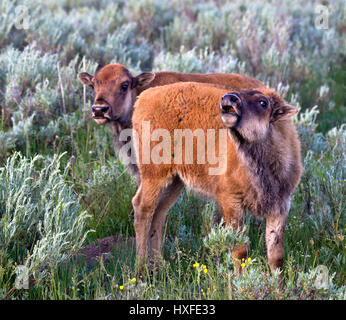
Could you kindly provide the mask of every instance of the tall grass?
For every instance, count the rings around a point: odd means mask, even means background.
[[[325,30],[316,28],[315,1],[284,1],[168,1],[145,0],[135,1],[87,0],[10,1],[0,1],[0,295],[0,299],[345,299],[345,235],[345,70],[344,3],[340,1],[326,2],[329,10],[329,27]],[[301,112],[294,120],[301,138],[304,163],[304,176],[294,196],[286,230],[285,242],[284,291],[278,290],[278,274],[271,274],[265,256],[264,223],[246,214],[246,235],[250,240],[250,260],[244,262],[244,273],[238,277],[233,277],[233,263],[225,246],[243,241],[235,231],[223,228],[220,224],[219,210],[213,202],[185,190],[169,213],[165,227],[164,266],[140,279],[136,275],[132,199],[137,186],[114,152],[111,134],[107,127],[99,127],[89,119],[83,120],[83,89],[76,76],[83,68],[83,57],[86,71],[93,73],[99,64],[118,62],[126,64],[134,74],[144,70],[171,70],[185,72],[234,72],[256,77],[281,93],[288,102],[297,105]],[[109,236],[116,236],[116,245],[109,253],[90,261],[78,253],[82,246]],[[28,266],[30,276],[29,289],[15,289],[16,269],[18,265]],[[316,268],[324,264],[329,270],[328,289],[318,288]],[[16,8],[22,4],[28,9],[29,29],[18,28]],[[92,97],[88,88],[86,97],[87,105],[91,105]]]

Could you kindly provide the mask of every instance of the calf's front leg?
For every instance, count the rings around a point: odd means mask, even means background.
[[[136,249],[138,262],[142,265],[146,263],[148,258],[147,253],[148,245],[149,233],[151,226],[153,214],[157,205],[161,189],[158,184],[148,183],[146,181],[142,181],[140,186],[137,192],[132,201],[133,206],[134,210],[134,224],[136,235]]]
[[[284,230],[286,222],[287,214],[280,214],[278,215],[271,215],[266,218],[266,243],[268,260],[270,268],[272,272],[278,268],[282,272],[284,257]]]
[[[149,254],[154,263],[158,263],[161,261],[162,241],[162,236],[166,215],[170,208],[176,201],[179,197],[184,188],[184,184],[179,177],[175,177],[169,185],[162,189],[161,193],[159,197],[158,202],[153,215],[150,231],[149,246]]]

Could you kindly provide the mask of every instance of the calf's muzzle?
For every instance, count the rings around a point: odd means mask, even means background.
[[[222,97],[220,104],[220,112],[221,118],[225,126],[229,128],[233,128],[239,123],[241,116],[243,104],[241,99],[237,93],[228,93]]]
[[[234,93],[229,93],[225,95],[222,98],[220,105],[220,112],[223,114],[232,114],[240,116],[241,114],[242,101],[238,95]]]
[[[93,105],[92,108],[93,117],[96,118],[105,118],[108,113],[109,113],[110,107],[106,105],[98,106],[100,105]]]

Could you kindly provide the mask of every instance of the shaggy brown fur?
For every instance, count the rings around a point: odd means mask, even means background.
[[[162,237],[162,229],[167,211],[175,202],[186,185],[217,200],[222,210],[226,224],[241,227],[243,223],[243,211],[249,210],[258,217],[267,219],[266,239],[269,263],[272,270],[283,267],[283,231],[290,204],[290,198],[300,179],[301,173],[300,145],[297,133],[290,117],[297,112],[296,108],[286,104],[278,94],[270,89],[262,87],[256,90],[235,92],[234,95],[226,95],[230,90],[220,89],[209,85],[193,83],[178,83],[149,89],[142,93],[136,103],[132,120],[134,129],[138,132],[139,140],[136,150],[141,181],[139,189],[133,200],[135,215],[135,222],[137,253],[141,262],[146,261],[148,241],[151,255],[157,260],[160,256]],[[145,137],[142,131],[143,121],[150,121],[150,132],[162,128],[167,130],[173,138],[175,129],[201,129],[205,133],[210,129],[215,129],[215,154],[220,157],[226,146],[219,145],[219,128],[229,133],[227,140],[226,168],[223,173],[218,175],[210,175],[210,168],[214,168],[218,165],[207,163],[197,164],[197,141],[193,142],[193,151],[185,151],[185,139],[182,146],[183,162],[178,165],[174,160],[174,150],[171,154],[170,163],[142,164],[143,155],[142,150]],[[233,254],[236,259],[246,258],[248,247],[244,246],[236,249]],[[163,141],[150,141],[150,151]],[[193,154],[193,164],[186,164],[185,160],[190,156],[189,152]]]
[[[264,86],[261,82],[255,79],[237,74],[188,74],[173,72],[145,72],[134,77],[125,66],[118,64],[109,64],[99,69],[94,76],[84,72],[78,75],[79,80],[84,84],[92,88],[94,93],[94,104],[92,108],[92,115],[95,121],[99,124],[110,123],[114,137],[115,144],[117,151],[127,142],[119,141],[119,135],[122,129],[132,128],[131,118],[133,111],[133,106],[138,95],[145,90],[149,88],[179,82],[185,82],[190,81],[216,84],[226,88],[241,89],[249,89]],[[132,172],[136,174],[138,170],[135,165],[131,164],[129,166]]]

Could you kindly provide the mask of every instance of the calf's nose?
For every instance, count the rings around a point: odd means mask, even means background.
[[[221,112],[226,113],[230,113],[228,112],[240,114],[240,109],[242,105],[242,102],[240,98],[237,94],[233,93],[229,93],[225,95],[222,98],[220,105]]]
[[[94,116],[98,117],[99,116],[104,116],[104,115],[108,110],[109,112],[110,107],[106,105],[101,106],[95,105],[93,105],[92,108],[92,110],[94,114]]]

